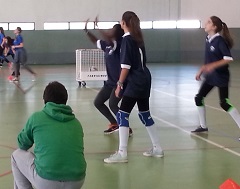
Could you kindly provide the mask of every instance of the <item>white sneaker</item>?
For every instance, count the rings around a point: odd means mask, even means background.
[[[104,161],[106,163],[127,163],[128,161],[127,155],[126,157],[124,157],[118,152],[114,153],[116,154],[110,155],[110,157],[109,158],[105,158]]]
[[[164,156],[164,152],[163,151],[156,148],[151,148],[150,150],[143,153],[144,156],[151,157],[160,157],[160,158]]]
[[[17,82],[19,81],[19,77],[15,77],[11,80]]]

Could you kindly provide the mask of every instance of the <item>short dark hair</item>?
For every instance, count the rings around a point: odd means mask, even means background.
[[[122,37],[124,34],[124,30],[122,29],[120,24],[116,24],[113,26],[114,32],[113,34],[115,39],[116,40],[122,39]]]
[[[43,94],[44,103],[51,102],[58,104],[66,104],[66,103],[68,99],[68,94],[66,89],[65,86],[57,81],[52,81],[54,82],[50,82],[46,87]]]
[[[17,29],[19,32],[20,34],[22,31],[21,27],[17,27]]]

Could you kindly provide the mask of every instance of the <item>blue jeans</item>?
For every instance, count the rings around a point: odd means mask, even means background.
[[[13,64],[14,68],[15,77],[17,77],[20,75],[15,73],[20,73],[20,65],[21,63],[23,67],[29,72],[34,75],[37,74],[26,64],[27,60],[27,53],[25,49],[24,48],[20,48],[15,51],[14,62],[13,60],[14,66]]]

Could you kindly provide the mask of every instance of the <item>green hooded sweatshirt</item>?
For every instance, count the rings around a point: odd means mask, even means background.
[[[80,123],[75,117],[70,106],[62,104],[56,104],[48,101],[42,111],[36,112],[29,118],[25,126],[18,136],[18,142],[19,148],[23,150],[27,150],[34,145],[34,149],[35,159],[34,161],[36,169],[37,174],[41,177],[48,180],[67,181],[76,181],[81,180],[85,177],[86,171],[86,162],[84,156],[83,131],[82,127]]]

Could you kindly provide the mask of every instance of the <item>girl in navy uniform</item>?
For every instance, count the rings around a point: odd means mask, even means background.
[[[204,132],[208,131],[206,123],[206,112],[204,103],[204,99],[207,95],[214,87],[218,87],[219,91],[220,105],[225,111],[229,113],[239,127],[240,127],[240,116],[236,108],[230,103],[228,95],[229,87],[229,79],[230,75],[229,70],[229,63],[234,60],[231,55],[230,50],[233,46],[233,41],[229,32],[227,25],[219,18],[215,16],[211,16],[208,20],[205,25],[205,31],[208,35],[206,40],[205,59],[205,63],[198,72],[196,76],[196,80],[200,80],[201,75],[204,74],[205,76],[205,80],[202,84],[198,93],[195,97],[195,102],[198,109],[200,122],[200,126],[191,132]],[[219,33],[222,32],[222,35]]]
[[[146,57],[144,43],[142,33],[140,27],[140,21],[137,15],[134,12],[128,11],[123,14],[121,24],[125,34],[124,34],[121,47],[120,59],[121,67],[121,73],[119,79],[117,83],[117,87],[115,93],[118,97],[123,88],[123,84],[127,79],[127,85],[125,91],[123,92],[123,96],[121,104],[120,109],[117,114],[117,119],[119,127],[119,148],[117,152],[108,158],[104,159],[104,162],[109,163],[117,163],[128,162],[127,153],[128,139],[129,117],[132,110],[136,102],[138,107],[139,113],[139,117],[143,124],[145,125],[152,142],[153,146],[149,151],[143,153],[144,156],[163,157],[163,152],[159,142],[156,127],[152,118],[150,114],[149,107],[149,101],[151,85],[151,75],[146,65]]]
[[[105,52],[105,58],[106,68],[108,79],[104,82],[104,86],[103,86],[98,94],[95,99],[94,102],[95,107],[108,119],[110,123],[107,130],[104,131],[104,134],[110,134],[114,132],[118,131],[119,128],[115,116],[119,109],[118,104],[121,99],[115,96],[116,83],[117,83],[120,73],[121,69],[120,64],[120,49],[122,38],[124,32],[119,24],[114,25],[112,29],[107,32],[100,31],[105,39],[103,40],[99,40],[91,33],[87,30],[87,26],[88,20],[85,26],[85,31],[92,42],[97,45],[97,47]],[[109,99],[109,106],[111,110],[114,114],[114,117],[105,103]],[[129,130],[129,137],[132,133],[131,127]],[[95,25],[97,26],[97,19],[96,17]]]
[[[14,30],[15,38],[15,39],[13,43],[12,49],[14,53],[14,62],[13,60],[14,66],[13,64],[14,68],[15,77],[11,80],[16,81],[20,80],[19,79],[20,71],[20,64],[22,64],[24,68],[28,71],[34,76],[34,81],[35,79],[36,73],[28,66],[26,64],[27,59],[27,55],[26,51],[24,47],[23,40],[23,36],[22,38],[21,33],[22,31],[20,27],[18,27]]]

